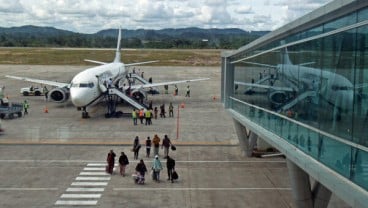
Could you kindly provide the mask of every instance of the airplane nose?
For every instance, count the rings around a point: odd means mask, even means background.
[[[80,89],[71,89],[70,92],[71,100],[74,106],[79,107],[83,107],[87,105],[86,100],[83,95],[85,94],[81,92]]]

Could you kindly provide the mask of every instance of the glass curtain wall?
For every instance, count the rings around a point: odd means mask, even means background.
[[[273,46],[281,46],[276,49],[234,64],[234,85],[231,96],[233,109],[280,136],[323,163],[367,189],[368,181],[364,176],[368,171],[368,162],[368,153],[349,144],[353,143],[368,147],[368,38],[368,25],[344,31],[338,33],[283,47],[282,46],[288,43],[306,38],[320,35],[368,19],[368,10],[366,9],[330,22],[272,43]],[[313,128],[306,128],[297,124],[298,122]],[[247,52],[247,54],[256,54],[262,51],[257,50],[257,53]],[[289,119],[297,121],[289,123]],[[341,142],[342,139],[349,142]]]

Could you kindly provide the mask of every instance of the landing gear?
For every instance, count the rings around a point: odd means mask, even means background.
[[[85,119],[90,118],[90,117],[87,111],[86,112],[86,107],[83,107],[82,110],[83,110],[82,113],[82,118]]]

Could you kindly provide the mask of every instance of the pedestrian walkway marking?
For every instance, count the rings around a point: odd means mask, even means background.
[[[86,167],[82,170],[87,171],[105,171],[105,168],[90,168]]]
[[[56,205],[97,205],[97,202],[99,201],[95,200],[81,201],[71,201],[67,200],[69,201],[58,200],[55,204]]]
[[[106,176],[111,175],[105,172],[81,172],[80,175],[87,176],[91,175],[96,176],[97,175],[102,176]]]
[[[78,177],[74,180],[81,181],[108,181],[112,178],[110,177]]]
[[[104,192],[104,188],[69,188],[65,191],[68,192]]]
[[[67,188],[64,194],[61,195],[59,200],[56,201],[54,205],[59,207],[60,206],[94,206],[98,203],[97,199],[101,198],[102,194],[105,190],[104,187],[108,185],[108,181],[112,178],[105,172],[105,168],[97,168],[93,166],[105,166],[105,163],[88,163],[82,172],[76,177],[74,182],[70,183],[72,187]],[[86,172],[88,171],[96,171],[94,172]],[[92,168],[87,166],[91,166],[94,168]]]
[[[107,186],[107,182],[74,182],[70,185],[75,186]]]
[[[62,193],[61,198],[84,198],[82,199],[87,198],[100,198],[101,196],[101,194],[63,194]]]

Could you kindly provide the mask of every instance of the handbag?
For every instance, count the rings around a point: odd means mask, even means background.
[[[171,146],[171,150],[174,151],[176,150],[176,146],[172,145]]]
[[[178,175],[176,171],[174,170],[172,174],[172,179],[177,180],[179,176]]]

